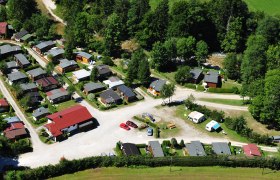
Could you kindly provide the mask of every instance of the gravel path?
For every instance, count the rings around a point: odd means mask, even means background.
[[[52,0],[42,0],[43,3],[49,12],[52,17],[53,15],[53,17],[56,21],[60,22],[65,25],[66,25],[66,22],[62,21],[64,20],[62,19],[53,13],[53,10],[56,9],[56,5],[54,1]]]

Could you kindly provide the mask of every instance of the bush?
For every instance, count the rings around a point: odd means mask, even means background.
[[[188,83],[183,86],[187,87],[185,88],[196,89],[196,86],[197,85]]]
[[[228,89],[224,88],[211,88],[211,86],[208,90],[208,92],[217,93],[231,93],[240,94],[240,92],[238,88],[237,87],[233,87],[229,89],[227,88]]]

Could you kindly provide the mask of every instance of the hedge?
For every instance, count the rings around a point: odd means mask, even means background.
[[[280,170],[280,158],[254,158],[223,156],[215,156],[193,157],[172,157],[172,162],[170,157],[156,158],[147,157],[143,158],[142,156],[118,157],[99,156],[97,157],[92,157],[76,160],[69,161],[63,158],[58,165],[49,165],[33,169],[29,169],[20,171],[10,171],[6,173],[5,179],[10,179],[33,180],[46,179],[62,175],[93,168],[108,167],[119,167],[142,166],[152,167],[171,166],[189,166],[191,167],[208,166],[240,167],[265,168],[269,168],[275,170]]]
[[[238,88],[237,87],[227,88],[211,88],[211,86],[208,90],[208,92],[217,93],[232,93],[239,94],[240,93]]]

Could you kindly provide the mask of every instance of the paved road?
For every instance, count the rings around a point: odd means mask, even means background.
[[[88,108],[89,112],[97,119],[100,125],[95,129],[85,133],[80,133],[69,138],[68,140],[50,145],[43,144],[39,139],[36,132],[23,115],[23,114],[17,106],[7,90],[3,85],[3,82],[0,82],[0,88],[4,95],[13,106],[17,114],[25,123],[30,132],[32,141],[34,148],[33,152],[24,154],[19,157],[19,164],[26,166],[36,167],[44,165],[58,163],[59,159],[63,156],[68,159],[73,159],[97,155],[112,152],[116,142],[120,140],[124,142],[144,143],[155,138],[153,137],[148,137],[145,132],[141,132],[136,130],[126,131],[118,127],[120,123],[130,119],[135,115],[140,114],[144,112],[157,113],[162,116],[166,117],[171,114],[159,110],[154,107],[162,103],[162,99],[154,99],[146,95],[146,93],[139,89],[137,89],[145,98],[144,100],[120,109],[115,109],[108,111],[101,111],[91,106],[90,104],[83,100],[80,104]],[[221,138],[216,138],[208,136],[206,133],[202,133],[186,124],[177,120],[177,121],[182,129],[181,133],[176,136],[177,139],[183,139],[187,142],[194,140],[199,140],[205,143],[210,143],[214,141],[228,141],[227,137]],[[178,87],[173,98],[175,100],[181,100],[187,98],[191,93],[195,98],[206,97],[217,98],[236,99],[240,99],[240,97],[236,95],[220,94],[214,94],[199,92],[192,90]],[[223,109],[247,110],[246,107],[232,106],[198,101],[199,104],[206,105]],[[30,49],[28,50],[30,53],[43,67],[47,63],[39,56]],[[269,151],[277,151],[277,149],[269,147],[260,147]],[[242,146],[244,143],[233,142],[234,145]],[[158,139],[161,141],[164,139]]]

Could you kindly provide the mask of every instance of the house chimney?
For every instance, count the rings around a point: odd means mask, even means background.
[[[62,115],[59,115],[59,118],[62,118]]]

